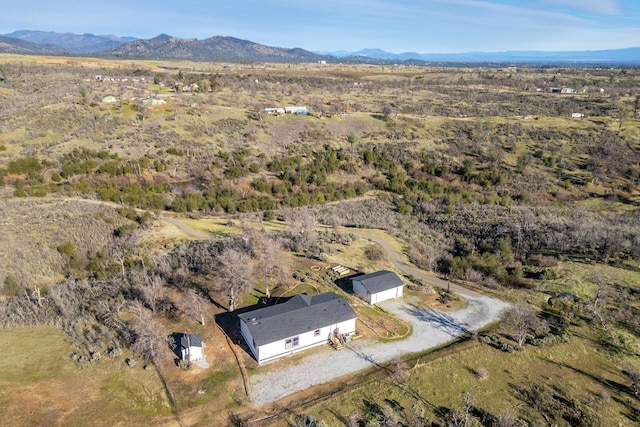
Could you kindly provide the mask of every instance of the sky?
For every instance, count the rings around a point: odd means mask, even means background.
[[[202,39],[218,35],[236,37],[271,46],[291,48],[298,47],[313,51],[355,51],[365,48],[377,48],[396,53],[407,52],[430,53],[495,52],[518,50],[558,51],[592,50],[640,47],[640,0],[223,0],[102,0],[27,0],[4,2],[0,19],[0,35],[19,30],[34,30],[126,36],[148,39],[163,33],[176,37]]]

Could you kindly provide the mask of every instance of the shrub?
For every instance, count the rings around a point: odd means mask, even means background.
[[[76,248],[73,242],[65,242],[57,247],[57,251],[60,253],[71,257],[74,253]]]
[[[18,295],[22,291],[22,287],[20,283],[16,277],[12,275],[7,275],[5,279],[3,288],[2,289],[2,293],[7,296],[14,296]]]
[[[117,347],[116,347],[108,350],[107,355],[108,357],[113,358],[119,357],[122,356],[123,352],[121,348]]]
[[[474,371],[474,372],[477,378],[481,380],[487,379],[489,377],[489,373],[488,369],[484,367],[481,367],[475,370]]]
[[[384,250],[378,245],[376,244],[371,244],[364,249],[364,253],[367,258],[371,261],[379,261],[385,258],[385,254]]]
[[[178,363],[178,367],[184,370],[188,370],[191,369],[192,365],[192,362],[188,360],[180,360]]]
[[[40,162],[35,157],[31,156],[27,156],[22,158],[17,159],[9,163],[8,168],[8,172],[11,174],[27,174],[35,172],[41,172],[41,167]]]

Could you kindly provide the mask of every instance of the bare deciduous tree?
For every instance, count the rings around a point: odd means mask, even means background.
[[[604,331],[608,331],[607,318],[604,308],[610,299],[610,286],[611,280],[606,274],[592,274],[590,278],[597,286],[596,292],[592,300],[587,303],[587,309],[591,316],[599,322]]]
[[[213,286],[219,291],[225,293],[228,298],[229,307],[229,311],[235,310],[238,296],[240,293],[248,289],[251,285],[251,272],[250,257],[245,253],[231,248],[227,248],[223,250],[218,258],[219,267],[217,273],[217,283]]]
[[[533,333],[540,330],[543,326],[542,322],[538,317],[536,311],[532,306],[524,304],[514,304],[512,308],[503,313],[502,320],[505,326],[508,330],[513,339],[517,342],[518,346],[522,346],[524,343],[528,334]]]
[[[131,321],[131,328],[134,333],[134,341],[131,347],[133,351],[139,354],[147,360],[155,364],[162,358],[163,351],[168,344],[168,334],[165,333],[161,324],[155,319],[150,311],[143,310]]]
[[[254,271],[259,280],[265,288],[265,297],[271,298],[271,291],[275,285],[284,280],[290,275],[289,266],[289,257],[278,242],[263,232],[255,231],[251,235],[251,244],[256,260]]]
[[[308,250],[314,246],[317,240],[318,234],[315,228],[315,221],[311,211],[304,209],[290,210],[285,216],[286,223],[289,228],[291,238],[292,250],[299,251]]]
[[[193,288],[189,288],[184,292],[183,310],[187,315],[200,322],[204,327],[205,323],[205,317],[207,302],[200,292]]]

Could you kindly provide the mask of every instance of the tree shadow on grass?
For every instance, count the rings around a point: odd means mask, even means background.
[[[583,370],[569,365],[565,363],[557,362],[549,359],[543,358],[547,362],[568,369],[585,376],[591,380],[605,387],[610,390],[625,396],[627,398],[623,398],[616,396],[612,396],[612,399],[626,408],[628,412],[623,414],[629,419],[634,422],[640,422],[640,410],[630,403],[635,397],[633,390],[630,386],[612,380],[606,379]]]
[[[405,309],[409,314],[421,321],[429,324],[453,337],[457,337],[471,332],[467,325],[460,323],[450,315],[441,311],[428,309],[413,305]]]

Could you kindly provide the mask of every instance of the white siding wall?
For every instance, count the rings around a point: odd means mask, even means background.
[[[196,347],[192,346],[191,348],[190,355],[190,360],[193,361],[201,360],[203,357],[203,352],[201,347]],[[182,359],[186,361],[189,356],[187,349],[182,348]]]
[[[318,336],[315,336],[315,329],[298,335],[299,343],[297,346],[287,349],[286,346],[286,339],[279,341],[263,345],[258,347],[257,352],[253,351],[252,344],[249,345],[259,363],[295,353],[318,345],[326,344],[329,338],[329,334],[338,326],[340,333],[350,335],[355,333],[356,318],[346,321],[319,328],[320,332]],[[248,343],[253,341],[243,321],[241,323],[241,330],[243,335]],[[245,329],[247,333],[245,336]]]
[[[403,287],[399,287],[380,292],[371,295],[371,304],[376,304],[386,300],[391,299],[402,296],[403,292]]]
[[[367,290],[361,283],[360,281],[354,280],[352,281],[353,287],[353,291],[362,298],[366,301],[371,304],[376,304],[386,300],[403,296],[403,288],[402,286],[384,291],[368,295]]]
[[[257,349],[254,347],[253,343],[253,339],[251,335],[245,322],[241,320],[240,322],[241,330],[241,335],[244,337],[245,341],[256,359],[258,359],[258,354]]]

